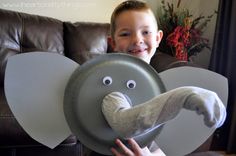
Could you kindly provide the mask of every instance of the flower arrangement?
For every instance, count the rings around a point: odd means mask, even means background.
[[[188,9],[180,9],[181,0],[177,0],[177,5],[175,8],[173,3],[165,2],[165,0],[161,0],[161,8],[158,13],[158,20],[160,29],[163,30],[164,34],[163,39],[159,47],[160,51],[165,52],[175,57],[180,60],[188,61],[190,56],[195,55],[203,50],[204,47],[210,49],[209,43],[208,39],[203,37],[204,30],[207,26],[208,22],[210,22],[212,17],[216,14],[216,10],[213,14],[206,17],[201,15],[195,18],[193,16]]]

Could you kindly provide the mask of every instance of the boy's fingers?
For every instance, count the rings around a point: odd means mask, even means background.
[[[116,156],[121,156],[123,155],[119,153],[115,148],[111,148],[111,152]]]
[[[136,141],[132,138],[128,140],[129,143],[133,151],[137,156],[138,153],[138,155],[142,153],[142,149],[141,148]]]
[[[116,139],[115,143],[116,141],[116,143],[122,150],[125,155],[132,156],[134,155],[132,151],[128,148],[118,139]],[[118,151],[118,153],[119,153],[119,152]]]

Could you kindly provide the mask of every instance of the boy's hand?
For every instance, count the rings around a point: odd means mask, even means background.
[[[112,153],[116,156],[165,156],[165,154],[159,149],[157,150],[153,153],[151,153],[147,147],[143,148],[140,147],[134,139],[128,139],[128,142],[131,147],[131,149],[130,149],[123,144],[119,139],[116,139],[115,143],[117,144],[120,149],[121,149],[122,153],[114,148],[111,148]]]

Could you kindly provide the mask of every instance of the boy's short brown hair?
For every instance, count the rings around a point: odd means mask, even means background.
[[[137,0],[128,0],[126,1],[125,1],[118,5],[113,12],[111,18],[110,25],[111,25],[110,27],[111,37],[114,38],[114,34],[116,29],[116,19],[122,12],[127,11],[133,10],[138,11],[150,11],[153,15],[155,21],[156,23],[155,17],[152,11],[151,10],[151,9],[145,2]]]

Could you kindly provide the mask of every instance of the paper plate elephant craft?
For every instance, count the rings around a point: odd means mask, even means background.
[[[110,147],[115,146],[114,141],[116,138],[125,139],[132,137],[142,146],[146,146],[153,141],[156,141],[158,145],[168,156],[182,156],[193,151],[203,143],[219,127],[224,123],[226,116],[226,106],[228,94],[228,83],[226,78],[218,74],[205,69],[190,67],[181,67],[170,69],[158,74],[151,66],[139,59],[129,55],[116,53],[103,55],[90,60],[81,65],[63,56],[57,54],[42,52],[20,54],[10,57],[7,64],[5,76],[5,92],[8,103],[14,115],[19,123],[28,134],[34,139],[50,148],[54,148],[70,135],[75,134],[82,143],[91,149],[102,154],[110,155]]]

